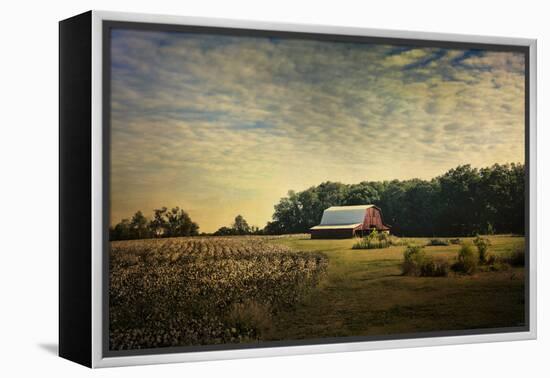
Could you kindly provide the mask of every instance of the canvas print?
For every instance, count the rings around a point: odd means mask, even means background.
[[[189,350],[317,343],[520,330],[526,326],[526,126],[526,55],[505,45],[469,48],[416,42],[339,39],[321,36],[143,29],[116,27],[109,31],[109,210],[107,340],[109,351],[160,350],[179,347]]]

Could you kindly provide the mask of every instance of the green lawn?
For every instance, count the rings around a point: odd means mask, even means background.
[[[519,326],[524,325],[524,268],[514,268],[498,272],[479,272],[471,276],[451,273],[448,277],[416,277],[402,276],[400,268],[405,247],[394,247],[370,250],[352,250],[352,245],[358,240],[312,240],[304,236],[276,239],[271,241],[302,251],[323,252],[329,259],[328,270],[325,278],[306,300],[291,311],[278,313],[274,318],[273,329],[268,339],[281,340],[330,337],[394,334],[400,333]],[[490,252],[498,255],[504,253],[515,244],[523,243],[523,237],[503,236],[491,236]],[[452,264],[460,245],[426,247],[426,252],[440,259],[447,259]],[[428,239],[416,238],[415,243],[426,244]]]

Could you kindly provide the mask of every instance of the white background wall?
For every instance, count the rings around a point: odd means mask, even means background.
[[[91,9],[97,9],[305,23],[329,24],[362,27],[539,38],[539,187],[539,211],[547,213],[548,203],[542,198],[543,188],[548,188],[549,136],[546,126],[550,84],[547,72],[550,50],[544,49],[550,40],[549,13],[544,1],[495,1],[465,0],[446,2],[441,0],[315,1],[281,0],[267,2],[239,0],[223,1],[206,0],[184,1],[153,0],[95,1],[4,1],[2,8],[0,56],[2,99],[0,129],[0,198],[2,242],[0,246],[0,375],[5,377],[24,376],[52,376],[63,377],[96,376],[169,377],[194,376],[207,377],[374,376],[400,376],[445,377],[486,376],[499,377],[542,376],[550,372],[548,298],[549,279],[544,247],[548,245],[547,233],[542,236],[545,224],[539,215],[539,341],[534,341],[381,351],[142,367],[91,371],[56,357],[57,331],[57,179],[57,121],[58,20]]]

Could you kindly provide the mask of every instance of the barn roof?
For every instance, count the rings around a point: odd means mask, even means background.
[[[333,206],[328,208],[324,210],[320,225],[320,226],[335,225],[351,225],[359,223],[363,223],[365,216],[365,212],[367,208],[376,207],[373,205],[356,205],[354,206]]]
[[[310,230],[315,230],[334,229],[353,229],[357,227],[362,225],[362,223],[357,223],[355,224],[335,225],[318,225],[310,228]]]

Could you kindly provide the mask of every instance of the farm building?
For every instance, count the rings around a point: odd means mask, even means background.
[[[354,206],[333,206],[324,210],[320,224],[310,228],[311,239],[328,238],[350,238],[356,236],[363,236],[375,229],[378,231],[389,232],[390,228],[388,225],[384,224],[380,208],[374,205],[358,205]]]

